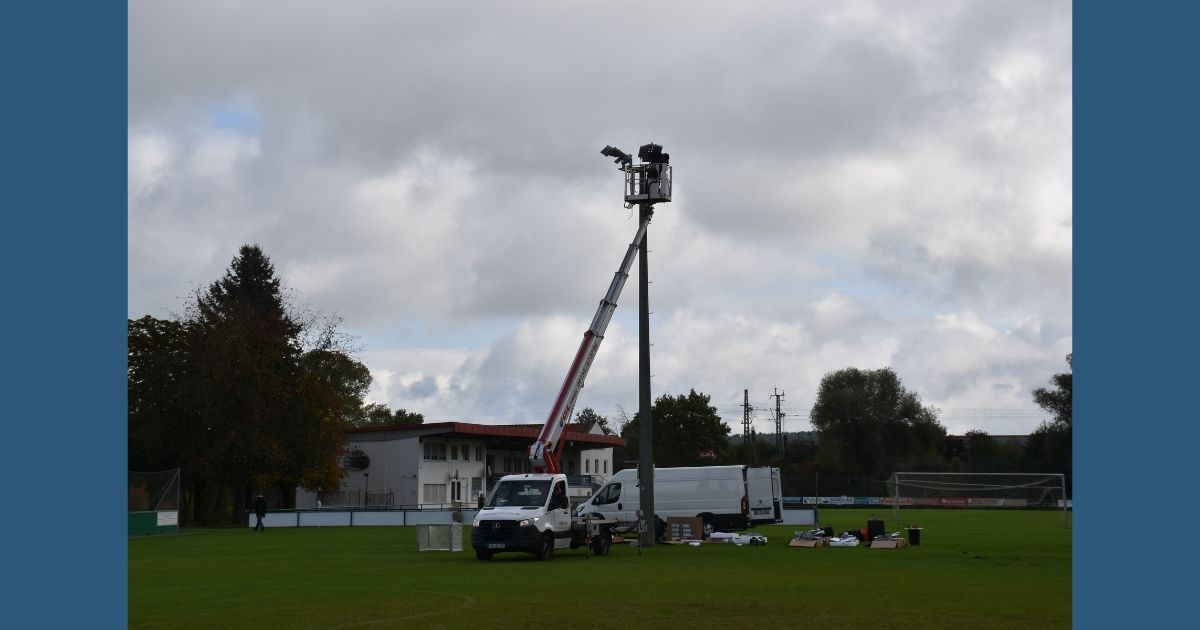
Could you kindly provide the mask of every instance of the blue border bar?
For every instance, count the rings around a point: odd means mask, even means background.
[[[127,626],[126,465],[126,239],[127,13],[125,3],[7,3],[0,25],[0,57],[6,84],[2,103],[5,135],[0,152],[0,180],[3,184],[5,296],[0,323],[6,335],[4,416],[6,436],[4,479],[29,493],[26,501],[9,502],[14,518],[2,518],[6,543],[4,625],[11,627],[57,627],[122,628]]]
[[[1074,5],[1075,314],[1074,397],[1074,627],[1171,627],[1192,616],[1195,553],[1188,542],[1195,524],[1195,507],[1177,500],[1191,489],[1197,445],[1196,375],[1197,216],[1200,206],[1195,190],[1200,175],[1197,84],[1197,28],[1200,6],[1195,3],[1082,2]],[[1141,513],[1168,517],[1144,521],[1128,516]]]

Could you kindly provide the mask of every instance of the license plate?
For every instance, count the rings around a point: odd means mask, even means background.
[[[505,544],[501,543],[491,543],[486,546],[490,549],[503,549],[505,548]]]

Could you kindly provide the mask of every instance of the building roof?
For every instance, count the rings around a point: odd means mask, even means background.
[[[517,448],[525,448],[539,437],[543,424],[496,425],[461,422],[439,422],[420,424],[405,424],[352,428],[345,431],[348,438],[361,440],[386,439],[400,432],[409,436],[434,436],[477,437]],[[570,423],[565,426],[562,438],[570,446],[579,449],[623,446],[627,443],[620,436],[589,432],[589,425],[582,423]]]

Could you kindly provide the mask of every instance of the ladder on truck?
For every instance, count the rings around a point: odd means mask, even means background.
[[[551,411],[538,438],[527,450],[533,471],[560,474],[560,458],[564,443],[561,438],[591,365],[601,343],[634,260],[650,221],[650,213],[646,213],[646,218],[641,223],[605,296],[601,301],[590,326],[586,331]]]

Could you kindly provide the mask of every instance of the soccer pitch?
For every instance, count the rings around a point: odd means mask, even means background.
[[[249,529],[185,530],[179,535],[129,539],[129,627],[134,628],[358,628],[362,627],[511,628],[560,623],[588,627],[730,628],[911,629],[948,628],[1069,628],[1071,624],[1071,534],[1058,511],[953,510],[903,510],[902,522],[923,527],[921,544],[892,550],[859,548],[793,548],[786,545],[800,525],[754,528],[770,538],[767,546],[703,545],[661,545],[640,551],[631,545],[614,545],[609,556],[588,558],[583,550],[559,550],[550,562],[536,562],[530,555],[505,553],[488,562],[478,562],[469,546],[469,526],[464,526],[465,552],[417,552],[414,527],[282,528],[255,534]],[[872,511],[860,509],[821,509],[820,521],[838,532],[863,528]],[[890,532],[899,529],[889,510],[874,511]]]

